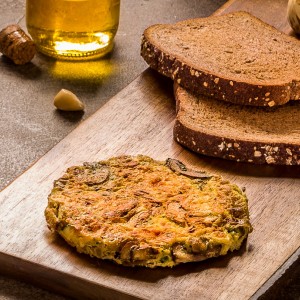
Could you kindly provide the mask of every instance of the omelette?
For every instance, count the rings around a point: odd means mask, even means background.
[[[132,156],[124,155],[105,160],[68,168],[63,176],[54,182],[53,188],[48,197],[48,204],[45,210],[46,221],[50,230],[57,233],[70,245],[76,248],[78,252],[87,254],[100,259],[106,259],[125,266],[164,267],[172,267],[181,263],[195,262],[223,255],[240,248],[243,242],[252,229],[249,219],[248,200],[242,189],[217,175],[211,175],[204,172],[187,168],[182,162],[170,158],[165,161],[158,161],[143,155]]]

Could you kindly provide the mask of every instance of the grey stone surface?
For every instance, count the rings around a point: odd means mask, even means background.
[[[227,1],[221,0],[122,0],[120,24],[113,53],[104,59],[90,62],[80,62],[72,63],[53,60],[42,55],[37,55],[32,62],[24,66],[13,65],[6,57],[0,57],[0,182],[0,190],[10,183],[70,132],[81,122],[97,110],[141,73],[147,66],[139,54],[141,34],[146,27],[155,23],[168,23],[190,18],[207,16]],[[32,286],[0,276],[0,300],[17,299],[64,299]],[[11,23],[19,23],[25,30],[25,0],[1,0],[0,5],[0,29]],[[74,92],[86,105],[85,113],[60,113],[53,107],[53,97],[62,87]]]
[[[0,99],[1,103],[0,118],[0,156],[1,162],[0,189],[4,187],[20,174],[64,137],[80,123],[98,109],[110,98],[127,85],[147,67],[145,63],[139,54],[141,34],[144,28],[154,23],[164,23],[177,21],[188,18],[206,16],[210,14],[225,2],[224,0],[200,0],[196,1],[180,0],[153,0],[149,1],[125,0],[121,2],[121,15],[120,24],[113,53],[104,59],[91,62],[66,62],[53,60],[41,55],[37,55],[32,62],[23,66],[15,66],[5,57],[0,57]],[[53,97],[62,88],[71,89],[86,105],[86,110],[84,114],[60,113],[53,107]],[[24,1],[14,1],[4,0],[0,5],[0,12],[1,28],[8,24],[16,22],[20,19],[20,24],[25,28],[24,12],[25,13]]]

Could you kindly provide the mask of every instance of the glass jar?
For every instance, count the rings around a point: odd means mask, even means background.
[[[70,60],[80,60],[97,58],[103,56],[112,50],[114,37],[118,29],[120,8],[120,0],[26,0],[26,20],[27,30],[36,44],[38,50],[47,55],[58,58]]]

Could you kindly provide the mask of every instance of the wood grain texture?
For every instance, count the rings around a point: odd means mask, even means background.
[[[151,70],[147,70],[133,82],[77,128],[2,192],[0,196],[0,271],[30,281],[57,292],[79,298],[94,299],[129,299],[133,298],[154,299],[248,299],[258,291],[261,287],[289,258],[300,247],[300,167],[277,166],[257,166],[214,159],[196,155],[184,149],[174,141],[172,132],[175,115],[175,105],[172,93],[172,82]],[[50,233],[46,226],[44,211],[53,180],[59,177],[67,167],[89,161],[95,161],[121,154],[129,154],[133,155],[138,153],[148,155],[160,160],[173,157],[211,173],[217,173],[245,188],[249,199],[250,215],[254,230],[241,250],[220,258],[212,259],[199,263],[186,264],[170,269],[125,268],[109,262],[97,260],[78,254],[61,239]],[[272,1],[238,0],[229,2],[219,13],[245,8],[256,15],[263,12],[265,20],[285,31],[287,26],[281,14],[287,2],[282,0]],[[272,3],[276,13],[267,11],[265,5]]]

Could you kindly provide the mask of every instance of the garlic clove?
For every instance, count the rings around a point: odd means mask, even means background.
[[[300,0],[289,0],[288,5],[287,12],[288,20],[293,30],[298,34],[300,34]]]
[[[65,111],[80,111],[84,110],[85,106],[84,105],[78,98],[75,94],[70,91],[65,89],[61,89],[55,97],[54,100],[54,105],[57,109]]]

